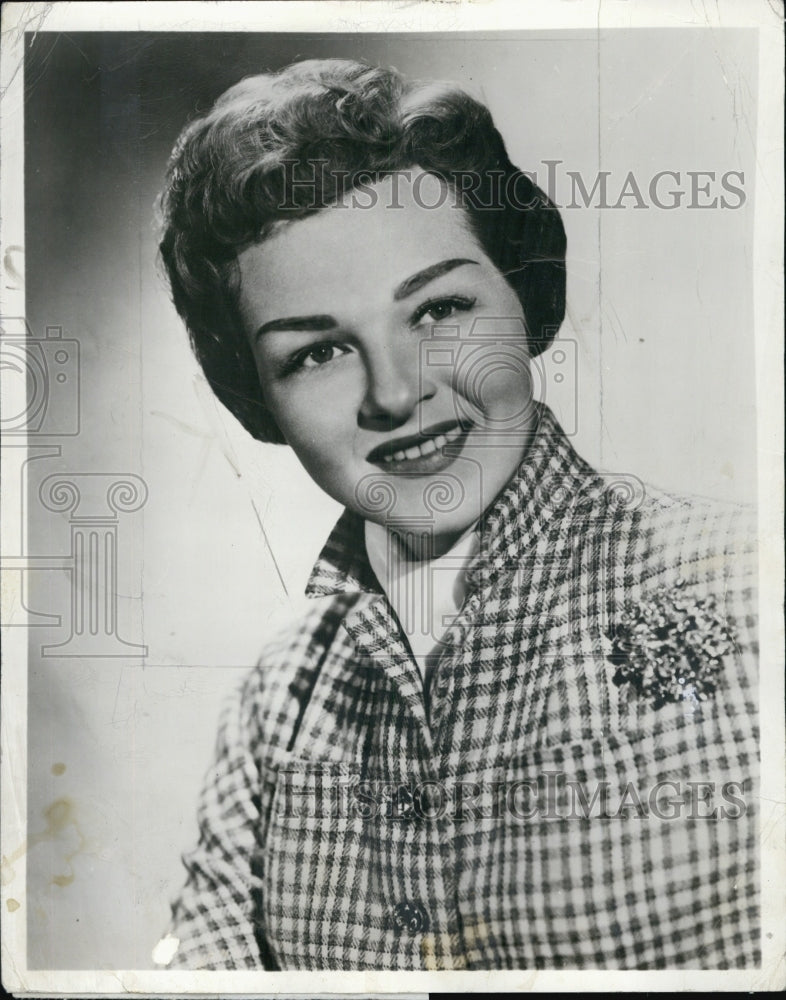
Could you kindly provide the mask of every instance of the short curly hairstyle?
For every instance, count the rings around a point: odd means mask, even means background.
[[[278,225],[329,208],[357,184],[369,184],[395,172],[417,167],[440,178],[460,200],[477,241],[519,296],[533,356],[548,347],[564,318],[566,237],[559,212],[532,180],[513,165],[488,110],[452,84],[409,81],[396,71],[349,60],[304,60],[275,73],[247,77],[226,91],[209,111],[187,124],[173,151],[159,205],[163,231],[159,248],[176,308],[185,322],[197,358],[214,392],[250,433],[263,442],[285,441],[263,400],[252,351],[242,329],[238,309],[239,273],[236,256],[245,248],[265,239]]]

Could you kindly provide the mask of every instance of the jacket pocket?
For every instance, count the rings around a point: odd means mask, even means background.
[[[755,746],[750,739],[728,740],[722,748],[704,744],[697,727],[675,728],[655,738],[645,733],[632,740],[604,737],[524,752],[504,766],[473,777],[478,781],[497,781],[495,813],[457,824],[459,866],[458,893],[466,924],[484,929],[484,938],[469,956],[471,967],[602,968],[721,968],[758,962],[758,884],[755,805]]]
[[[283,756],[279,761],[264,852],[264,915],[267,940],[281,968],[321,969],[388,968],[396,946],[385,923],[383,868],[387,860],[378,825],[370,822],[350,804],[351,789],[360,777],[358,768],[350,764],[322,763]]]

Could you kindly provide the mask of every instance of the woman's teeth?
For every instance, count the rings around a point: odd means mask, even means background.
[[[441,449],[447,444],[459,438],[465,432],[458,426],[451,431],[426,440],[419,445],[415,445],[405,450],[397,451],[389,455],[384,456],[383,461],[388,462],[399,462],[427,456]]]

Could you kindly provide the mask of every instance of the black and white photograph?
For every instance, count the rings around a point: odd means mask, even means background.
[[[427,994],[432,991],[781,989],[784,985],[783,464],[783,6],[769,3],[419,3],[5,4],[2,15],[2,482],[3,766],[2,891],[3,985],[11,994]]]

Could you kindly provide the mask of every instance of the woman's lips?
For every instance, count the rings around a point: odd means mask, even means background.
[[[404,441],[400,443],[394,442],[377,448],[368,456],[368,460],[388,473],[432,473],[441,471],[454,461],[464,444],[472,426],[454,424],[446,429],[420,436],[411,443]]]

